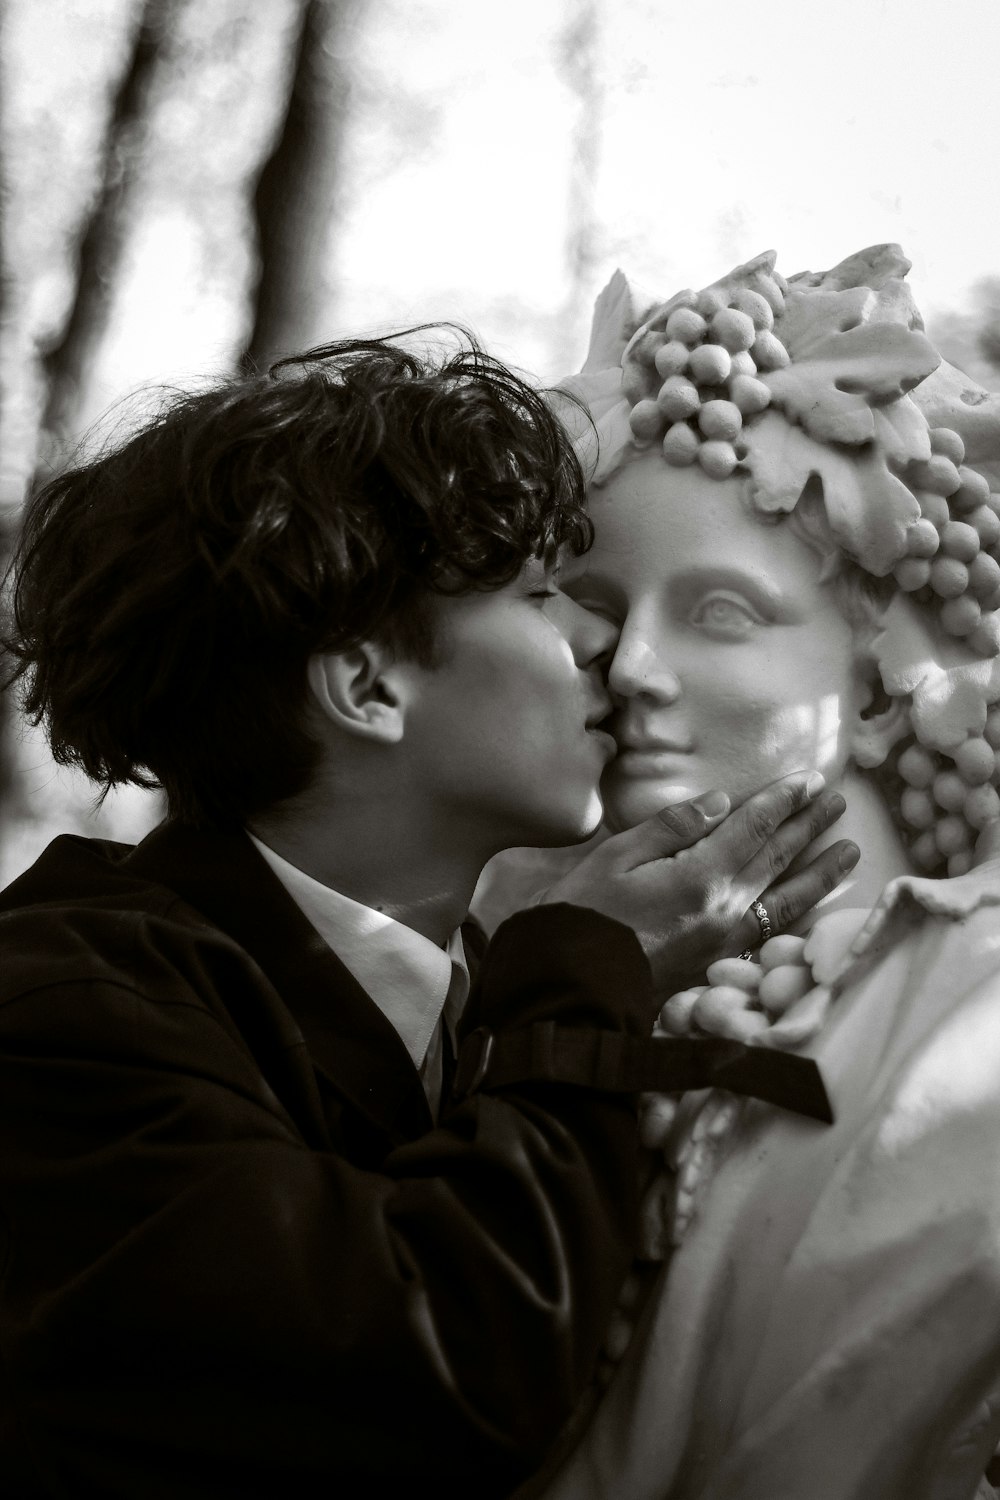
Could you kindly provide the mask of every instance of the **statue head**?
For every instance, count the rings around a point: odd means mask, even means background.
[[[618,272],[598,300],[590,351],[582,372],[561,384],[587,411],[567,404],[566,417],[592,481],[596,549],[579,563],[577,596],[623,626],[610,684],[622,703],[620,754],[605,787],[610,814],[616,824],[636,822],[665,800],[703,790],[696,772],[738,794],[800,765],[818,765],[831,781],[849,765],[876,779],[915,866],[931,873],[964,872],[979,832],[1000,818],[1000,495],[991,493],[990,470],[1000,459],[1000,400],[945,363],[930,342],[904,279],[910,265],[894,245],[864,250],[827,273],[781,278],[769,252],[701,291],[685,290],[663,303],[643,295]],[[688,682],[686,708],[645,715],[641,704],[682,702]]]

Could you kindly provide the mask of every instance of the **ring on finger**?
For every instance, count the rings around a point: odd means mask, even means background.
[[[768,941],[772,935],[773,930],[769,914],[763,902],[759,899],[752,903],[751,909],[757,918],[760,928],[760,939],[757,947]],[[753,949],[746,949],[739,956],[743,959],[750,959],[753,953]]]

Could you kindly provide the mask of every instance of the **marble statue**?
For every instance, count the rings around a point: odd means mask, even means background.
[[[642,1257],[661,1265],[641,1306],[632,1282],[609,1340],[609,1381],[571,1449],[533,1494],[561,1500],[962,1500],[994,1493],[985,1478],[1000,1437],[1000,501],[1000,400],[945,363],[923,331],[898,246],[874,246],[827,272],[783,279],[767,253],[705,288],[657,301],[617,274],[599,300],[585,368],[565,383],[565,416],[591,474],[595,548],[565,570],[564,589],[621,630],[609,673],[619,754],[602,786],[610,827],[630,826],[664,804],[721,785],[737,800],[787,770],[817,766],[849,803],[836,832],[861,845],[859,867],[798,932],[767,936],[756,954],[713,964],[704,984],[665,999],[659,1026],[801,1049],[818,1059],[837,1115],[832,1127],[720,1093],[643,1100],[642,1126],[651,1169],[641,1225]],[[544,885],[544,866],[528,856],[497,868],[482,895],[488,917]]]

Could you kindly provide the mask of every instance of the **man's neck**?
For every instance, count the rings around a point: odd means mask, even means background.
[[[915,873],[913,866],[881,792],[869,777],[852,768],[847,771],[836,787],[845,797],[848,806],[841,818],[806,850],[809,858],[835,842],[848,839],[856,843],[861,852],[860,860],[843,883],[794,925],[794,931],[807,932],[818,917],[840,909],[873,907],[889,881],[903,874]]]
[[[419,830],[403,826],[377,811],[368,815],[356,805],[333,816],[285,811],[260,815],[250,820],[249,831],[285,860],[320,883],[411,928],[441,947],[465,918],[483,861],[473,855],[435,849],[432,838],[421,838]]]

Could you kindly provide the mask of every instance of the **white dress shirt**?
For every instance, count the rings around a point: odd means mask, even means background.
[[[250,834],[251,841],[294,901],[398,1033],[419,1074],[432,1111],[436,1115],[440,1099],[442,1076],[443,1029],[446,1025],[454,1046],[457,1024],[468,997],[470,980],[460,929],[454,932],[443,949],[411,928],[328,887],[300,870]]]

